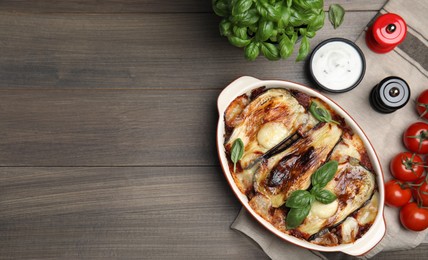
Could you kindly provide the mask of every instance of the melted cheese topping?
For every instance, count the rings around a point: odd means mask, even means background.
[[[355,241],[358,233],[359,226],[357,221],[352,217],[348,217],[341,225],[341,234],[343,243],[351,243]]]
[[[359,210],[356,217],[359,224],[364,225],[368,224],[373,223],[377,215],[379,204],[379,193],[375,192],[372,197],[369,203]]]
[[[262,126],[258,132],[257,136],[257,140],[260,145],[267,149],[269,149],[273,147],[279,143],[291,134],[289,129],[286,128],[282,123],[276,122],[268,122]]]
[[[337,199],[332,202],[328,204],[324,204],[320,202],[316,201],[312,204],[311,210],[310,213],[322,219],[326,219],[334,215],[336,212],[338,208],[338,201]]]

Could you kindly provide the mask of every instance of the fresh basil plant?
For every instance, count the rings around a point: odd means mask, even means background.
[[[318,30],[324,26],[325,14],[323,10],[324,3],[323,0],[212,0],[213,11],[219,16],[223,17],[220,23],[220,34],[227,37],[231,44],[237,47],[244,48],[245,57],[249,60],[255,60],[261,52],[268,60],[277,60],[281,58],[285,59],[291,56],[298,39],[301,38],[297,61],[301,61],[308,55],[310,48],[309,38],[313,38]]]

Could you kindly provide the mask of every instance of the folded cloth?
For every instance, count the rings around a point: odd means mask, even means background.
[[[405,41],[389,53],[383,54],[373,53],[366,45],[364,31],[355,42],[362,50],[366,59],[366,73],[364,78],[357,88],[343,94],[327,94],[354,118],[365,132],[377,152],[383,169],[385,182],[391,179],[388,167],[392,157],[405,149],[402,143],[402,135],[408,125],[419,120],[415,107],[414,99],[424,90],[428,88],[428,26],[428,6],[425,0],[410,1],[400,0],[394,0],[387,3],[379,13],[395,13],[401,16],[407,22],[408,30]],[[273,259],[338,259],[344,256],[340,253],[322,253],[310,251],[287,243],[267,231],[247,213],[243,208],[231,227],[245,234],[259,244],[269,257]],[[402,78],[409,84],[411,91],[411,100],[405,107],[390,114],[380,114],[372,109],[369,102],[369,96],[371,89],[383,79],[389,76],[397,76]],[[369,258],[384,250],[402,250],[416,247],[426,239],[428,231],[416,232],[405,230],[398,221],[399,209],[386,207],[384,212],[387,229],[386,235],[377,246],[361,258]]]

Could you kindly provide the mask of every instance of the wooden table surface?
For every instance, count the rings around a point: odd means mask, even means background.
[[[154,1],[147,0],[69,1],[40,0],[36,1],[2,0],[0,7],[0,259],[110,259],[267,259],[266,255],[255,245],[229,227],[241,208],[226,182],[218,162],[215,144],[215,129],[217,120],[216,99],[221,90],[238,76],[249,75],[264,79],[283,79],[309,84],[303,71],[304,62],[295,63],[295,54],[288,60],[272,62],[261,57],[254,62],[245,61],[242,50],[232,46],[218,32],[219,17],[213,14],[210,0]],[[312,46],[325,39],[337,36],[355,40],[385,2],[368,0],[355,1],[339,0],[326,2],[326,10],[331,3],[341,3],[347,11],[344,24],[335,31],[327,20],[324,27],[311,42]],[[428,246],[424,245],[412,251],[379,254],[375,259],[423,259],[428,252]]]

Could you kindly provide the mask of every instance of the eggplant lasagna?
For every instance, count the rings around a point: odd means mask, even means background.
[[[225,112],[225,148],[231,174],[239,190],[247,196],[250,206],[262,217],[282,232],[319,245],[330,246],[352,243],[362,236],[372,225],[377,215],[379,195],[373,168],[361,139],[331,107],[320,99],[297,91],[278,88],[260,88],[234,99]],[[319,173],[329,162],[335,162],[331,176],[327,177],[325,173]],[[235,145],[238,140],[240,145]]]

